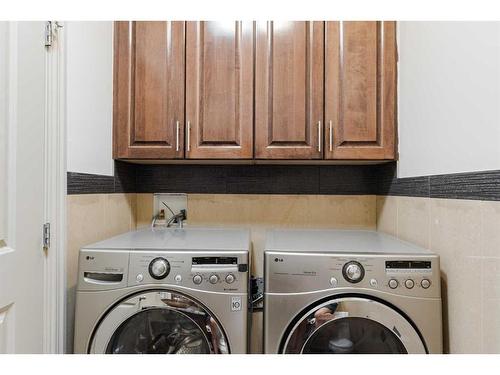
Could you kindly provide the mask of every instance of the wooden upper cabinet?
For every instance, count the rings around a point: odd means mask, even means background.
[[[257,22],[255,77],[255,157],[259,159],[320,159],[323,155],[323,83],[324,43],[324,22]]]
[[[253,159],[253,81],[254,73],[253,64],[254,22],[187,22],[186,45],[186,157],[196,159]]]
[[[114,159],[254,159],[308,160],[327,159],[350,160],[390,160],[396,158],[396,22],[357,21],[341,22],[250,22],[230,21],[192,22],[145,21],[141,22],[115,22],[114,83]]]
[[[395,159],[395,139],[396,55],[395,22],[376,22],[353,21],[349,22],[326,22],[325,59],[325,159]]]
[[[114,93],[114,157],[130,159],[170,159],[183,157],[184,117],[185,26],[184,22],[115,22]]]

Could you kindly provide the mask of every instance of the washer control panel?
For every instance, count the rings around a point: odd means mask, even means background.
[[[128,280],[128,285],[167,284],[182,286],[193,289],[223,292],[238,292],[246,289],[248,281],[248,257],[247,253],[210,256],[201,255],[197,256],[184,252],[154,252],[136,251],[130,253]]]
[[[402,295],[418,297],[440,297],[440,286],[439,257],[434,254],[419,254],[411,255],[357,253],[359,254],[315,254],[314,256],[302,253],[266,252],[265,271],[268,276],[267,290],[272,293],[292,293],[331,289],[339,290],[348,289],[353,293],[358,288],[362,288]]]

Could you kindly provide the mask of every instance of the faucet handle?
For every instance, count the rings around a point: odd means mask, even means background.
[[[179,226],[179,228],[183,228],[183,221],[186,220],[187,216],[186,211],[185,209],[181,209],[179,213],[179,214],[176,215],[176,219],[175,221]]]

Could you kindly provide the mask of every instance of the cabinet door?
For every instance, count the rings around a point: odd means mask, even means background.
[[[325,158],[330,159],[395,159],[395,136],[396,55],[395,22],[353,22],[326,22],[325,61],[325,143],[326,147]]]
[[[239,22],[225,21],[223,22],[187,22],[186,65],[186,157],[197,159],[251,159],[253,155],[253,55],[254,31],[253,22]]]
[[[183,157],[184,87],[184,70],[185,22],[151,22],[115,22],[114,95],[114,157],[134,159],[166,159]]]
[[[265,159],[322,159],[323,149],[323,86],[324,22],[257,22],[255,94],[255,114],[256,158]]]

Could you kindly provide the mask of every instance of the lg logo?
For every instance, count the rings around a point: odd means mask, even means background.
[[[283,262],[283,258],[275,258],[274,261],[277,262]]]

